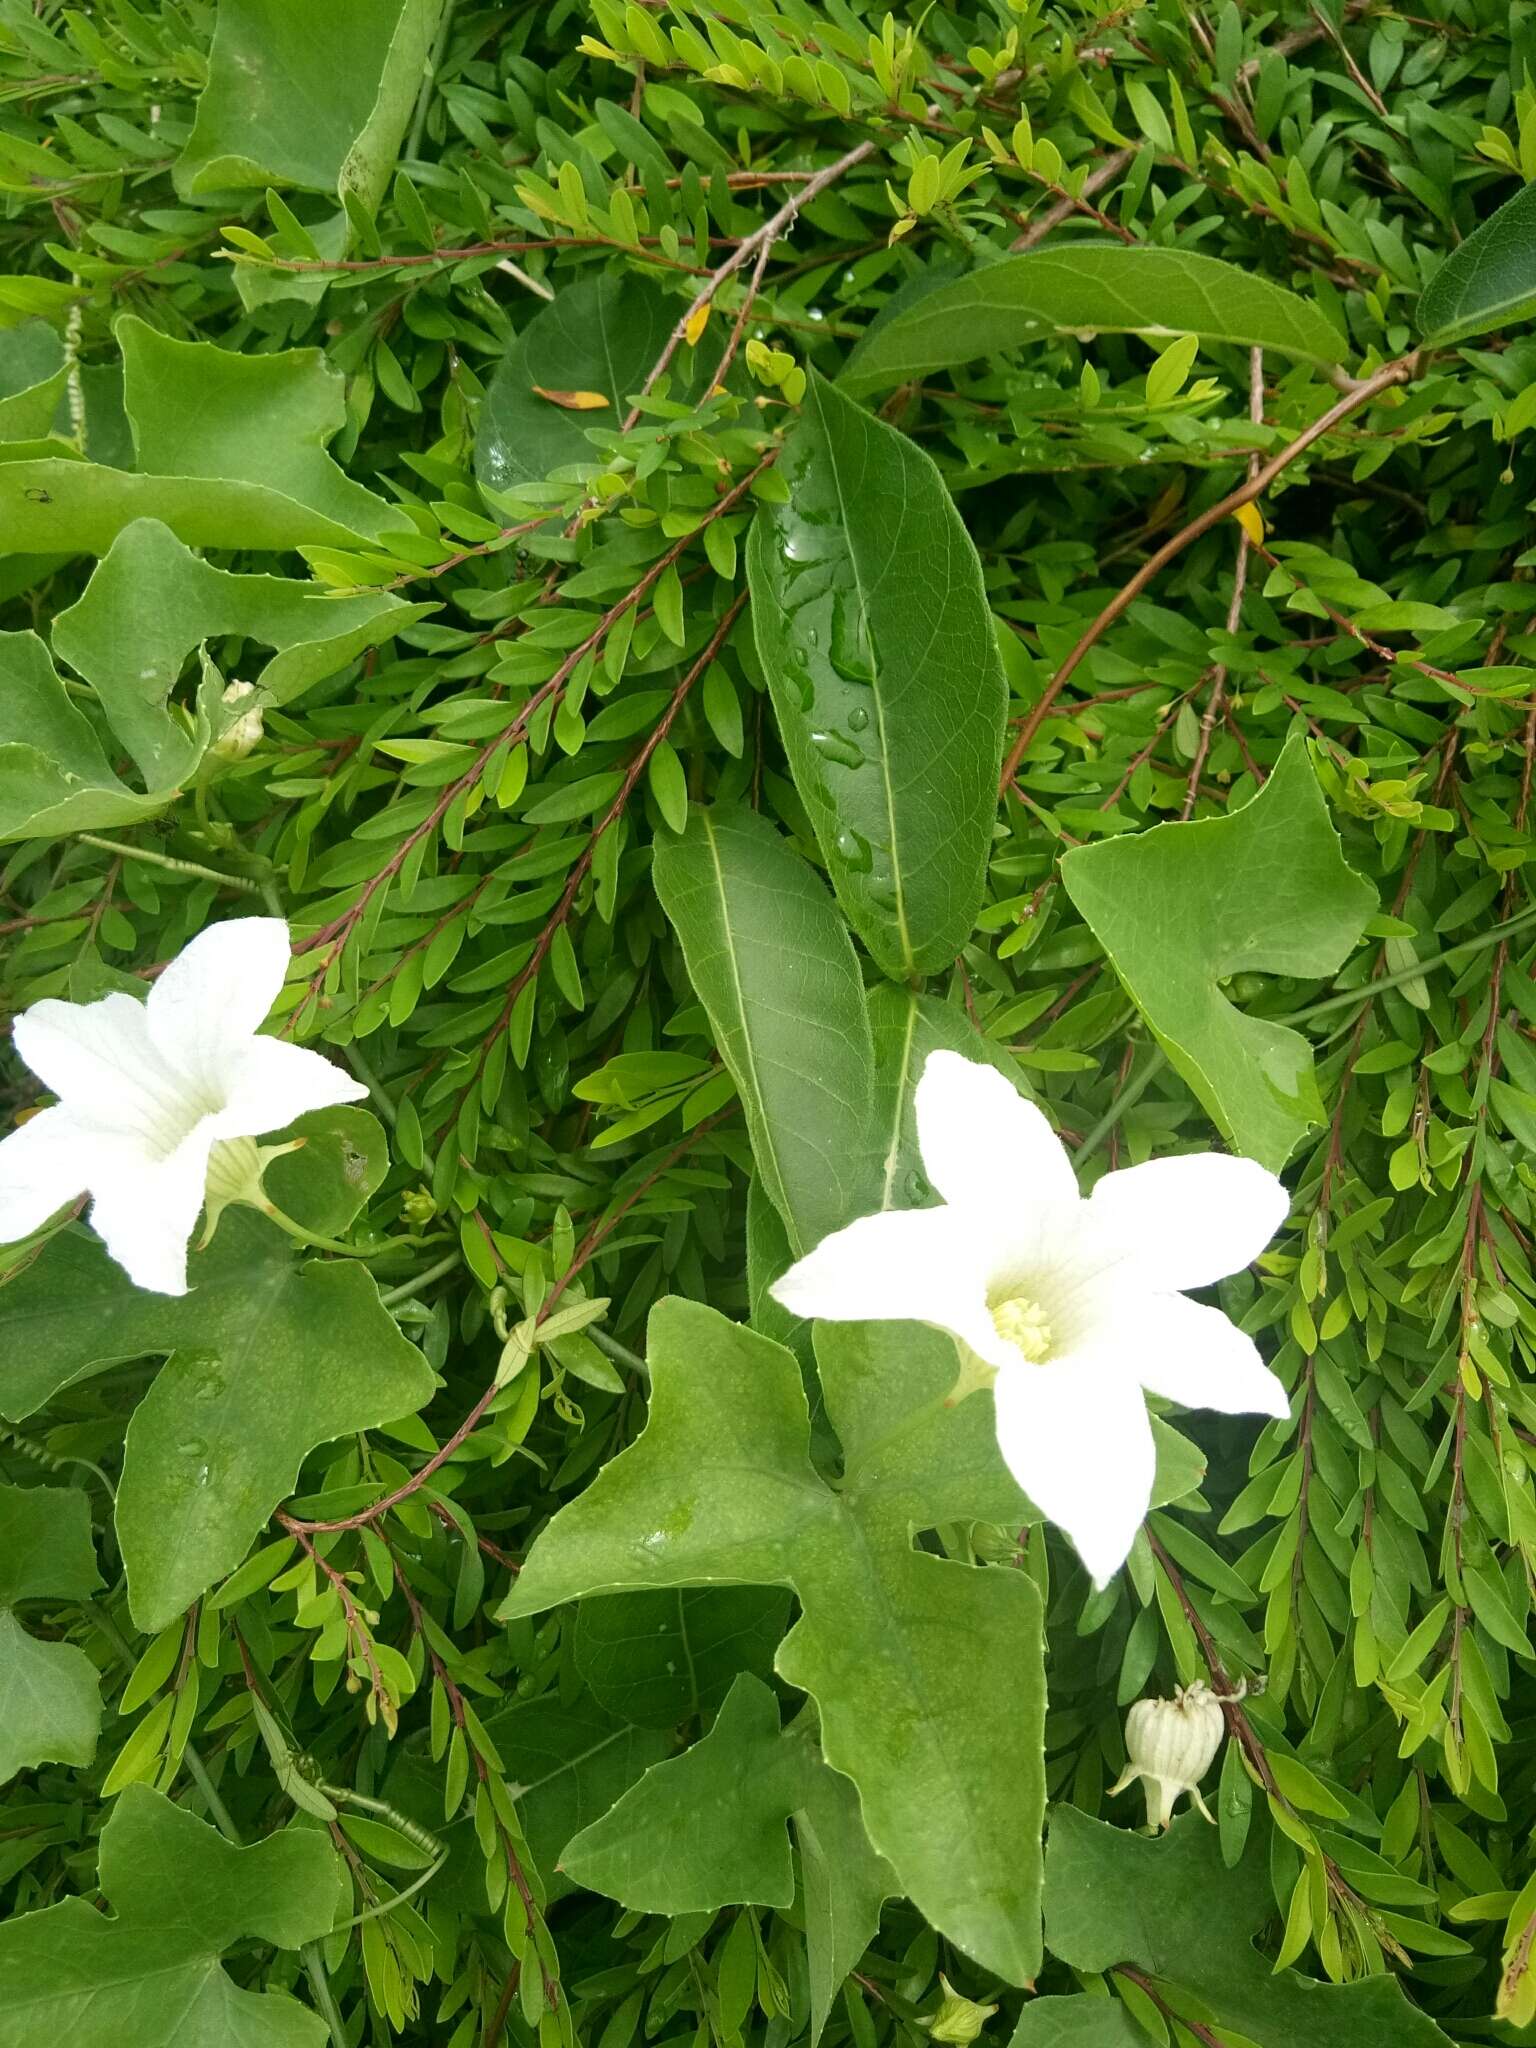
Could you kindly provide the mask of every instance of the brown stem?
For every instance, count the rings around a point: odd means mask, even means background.
[[[560,897],[538,937],[531,957],[510,984],[500,1013],[482,1043],[482,1060],[499,1035],[508,1027],[518,1000],[540,971],[556,935],[567,920],[581,886],[591,868],[599,842],[624,811],[639,780],[657,747],[667,736],[691,689],[714,659],[749,598],[744,588],[726,611],[700,656],[683,677],[659,722],[627,766],[621,787],[588,839],[587,845],[574,865]],[[455,1116],[471,1089],[478,1085],[478,1068],[455,1102]]]
[[[1237,488],[1202,512],[1150,556],[1085,630],[1025,719],[1003,766],[1000,789],[1006,793],[1024,756],[1065,685],[1093,646],[1168,564],[1206,532],[1261,495],[1279,475],[1328,432],[1386,390],[1410,380],[1417,373],[1421,358],[1417,351],[1387,364],[1346,394]]]
[[[294,950],[301,954],[325,945],[331,948],[311,982],[311,995],[375,895],[401,870],[414,846],[439,827],[455,799],[474,787],[494,753],[503,746],[516,744],[525,736],[538,709],[553,696],[558,695],[586,655],[595,650],[621,616],[638,602],[696,538],[697,529],[674,543],[645,572],[638,582],[600,618],[590,634],[566,656],[553,676],[537,690],[508,726],[486,743],[463,774],[445,786],[425,819],[405,837],[381,869],[368,881],[348,910],[297,943]],[[777,457],[777,449],[772,449],[707,511],[704,523],[710,523],[733,508]]]
[[[875,150],[875,141],[866,140],[821,170],[799,187],[765,224],[740,242],[731,256],[711,272],[677,324],[637,395],[640,401],[646,397],[669,366],[696,315],[711,304],[720,286],[765,246],[771,247],[805,205]],[[622,423],[621,432],[629,432],[641,414],[638,400]]]
[[[1063,194],[1059,201],[1036,219],[1010,245],[1010,251],[1017,254],[1035,246],[1065,220],[1083,209],[1081,204],[1111,182],[1124,171],[1137,154],[1133,147],[1113,151],[1085,181],[1078,195]],[[1095,209],[1087,208],[1099,221],[1124,237],[1125,230]]]

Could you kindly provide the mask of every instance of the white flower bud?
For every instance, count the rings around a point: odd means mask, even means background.
[[[1128,1764],[1110,1792],[1116,1795],[1138,1778],[1143,1781],[1148,1826],[1158,1831],[1168,1828],[1176,1798],[1185,1791],[1207,1821],[1213,1821],[1198,1787],[1220,1749],[1225,1727],[1221,1703],[1203,1682],[1177,1689],[1173,1699],[1146,1698],[1135,1703],[1127,1713],[1125,1730]]]
[[[226,762],[238,762],[253,752],[263,736],[263,711],[259,705],[234,718],[221,732],[210,749],[213,755]],[[227,685],[222,694],[222,705],[232,708],[256,694],[256,686],[250,682],[235,680]]]

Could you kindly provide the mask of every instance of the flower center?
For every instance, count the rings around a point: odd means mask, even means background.
[[[991,1310],[992,1319],[999,1336],[1016,1347],[1028,1362],[1041,1365],[1049,1359],[1052,1347],[1052,1333],[1043,1308],[1039,1302],[1027,1296],[1013,1296],[996,1303]]]

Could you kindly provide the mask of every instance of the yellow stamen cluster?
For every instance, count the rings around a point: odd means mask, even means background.
[[[1029,1362],[1039,1364],[1046,1362],[1052,1351],[1052,1334],[1044,1310],[1038,1302],[1028,1297],[1016,1296],[998,1302],[991,1308],[992,1319],[999,1336],[1014,1345]]]

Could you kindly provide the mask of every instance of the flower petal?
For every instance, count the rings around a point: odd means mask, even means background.
[[[949,1208],[889,1211],[865,1217],[832,1234],[770,1287],[773,1297],[797,1316],[833,1321],[911,1320],[946,1329],[996,1365],[1015,1360],[1017,1353],[999,1339],[987,1307],[987,1246],[979,1242],[971,1219]]]
[[[985,1207],[997,1215],[1077,1204],[1076,1176],[1064,1148],[1039,1108],[1024,1099],[1000,1071],[943,1050],[930,1053],[915,1093],[915,1109],[923,1166],[928,1180],[946,1202],[970,1208]]]
[[[167,1158],[153,1160],[127,1160],[95,1175],[90,1222],[112,1257],[138,1287],[176,1296],[187,1293],[187,1247],[203,1205],[208,1157],[213,1140],[212,1119],[205,1119]]]
[[[1068,1534],[1097,1586],[1103,1586],[1124,1561],[1150,1506],[1156,1452],[1141,1388],[1114,1352],[1094,1344],[1042,1366],[1024,1365],[1000,1372],[994,1387],[999,1448],[1014,1477],[1039,1510]]]
[[[1289,1414],[1289,1396],[1282,1382],[1263,1361],[1253,1340],[1220,1311],[1172,1294],[1143,1298],[1123,1333],[1128,1355],[1146,1388],[1188,1408],[1207,1408],[1230,1414],[1253,1412],[1281,1419]]]
[[[133,1139],[149,1154],[168,1154],[185,1137],[201,1110],[186,1082],[166,1061],[151,1038],[145,1006],[125,993],[116,992],[85,1006],[46,998],[17,1017],[12,1034],[18,1055],[61,1100],[79,1124]]]
[[[1089,1226],[1112,1254],[1131,1261],[1152,1288],[1172,1292],[1201,1287],[1241,1270],[1262,1252],[1286,1218],[1291,1200],[1281,1180],[1250,1159],[1208,1152],[1157,1159],[1107,1174],[1095,1186],[1089,1199]]]
[[[58,1210],[86,1190],[89,1176],[89,1137],[65,1108],[48,1107],[28,1119],[0,1142],[0,1243],[12,1244],[32,1234]]]
[[[312,1111],[364,1099],[369,1091],[339,1066],[315,1052],[271,1038],[252,1038],[238,1055],[232,1072],[226,1104],[215,1120],[220,1137],[257,1136],[281,1130],[297,1118]]]
[[[146,1005],[150,1034],[171,1065],[212,1101],[223,1100],[230,1064],[263,1024],[282,985],[291,955],[287,923],[278,918],[245,918],[214,925],[201,932],[166,967],[153,986]]]

